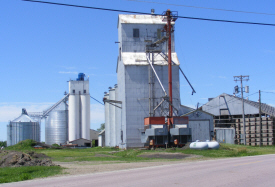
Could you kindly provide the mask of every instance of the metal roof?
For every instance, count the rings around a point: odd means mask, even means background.
[[[146,53],[123,52],[122,55],[122,57],[124,65],[148,65],[147,59],[146,57]],[[168,65],[168,63],[161,55],[158,55],[154,56],[154,65]],[[172,53],[172,60],[176,65],[180,65],[180,63],[179,61],[176,53]]]
[[[188,116],[193,113],[198,111],[201,112],[202,112],[211,116],[215,116],[212,114],[207,112],[200,109],[196,109],[192,111],[191,111],[188,113],[181,115],[182,116]]]
[[[25,114],[22,114],[22,115],[12,121],[13,122],[38,122],[32,119],[32,118]]]
[[[267,114],[271,116],[275,116],[275,108],[271,106],[264,103],[261,103],[261,112]],[[244,103],[246,103],[256,108],[259,108],[259,102],[252,101],[250,100],[244,99]],[[241,100],[243,99],[232,95],[231,95],[223,93],[224,94],[219,95],[221,96],[226,95],[232,98],[239,99],[237,100]]]
[[[164,26],[167,22],[162,20],[164,19],[164,16],[148,15],[136,15],[120,14],[118,20],[118,24],[121,23],[139,24],[164,24]],[[174,22],[170,23],[173,24],[174,24]]]

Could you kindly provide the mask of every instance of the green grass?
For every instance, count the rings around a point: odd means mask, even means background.
[[[103,148],[99,147],[83,149],[45,149],[37,150],[31,147],[35,144],[33,140],[26,140],[21,142],[16,145],[6,148],[6,150],[13,150],[25,152],[34,151],[38,153],[43,153],[50,157],[54,161],[67,162],[80,161],[92,161],[98,161],[102,162],[102,164],[111,162],[104,162],[107,161],[113,161],[114,163],[127,162],[135,162],[160,161],[171,161],[171,159],[164,160],[160,158],[147,158],[139,157],[139,155],[146,153],[182,153],[187,154],[200,155],[206,158],[222,158],[233,157],[250,156],[268,154],[275,154],[275,146],[264,146],[260,147],[239,145],[224,144],[220,144],[220,148],[217,150],[199,150],[175,148],[166,149],[146,150],[135,149],[121,150],[114,148],[109,148],[107,147]],[[48,167],[46,166],[31,166],[33,167],[5,168],[0,168],[0,183],[12,182],[32,179],[35,178],[51,176],[61,173],[62,169],[61,167],[55,166]],[[172,159],[173,160],[179,160],[177,159]]]
[[[53,161],[69,162],[74,161],[117,161],[134,162],[139,161],[148,160],[148,158],[137,157],[137,154],[138,155],[144,152],[143,151],[136,149],[132,149],[123,151],[119,151],[119,149],[111,148],[107,148],[95,147],[97,148],[77,149],[54,149],[36,150],[36,152],[43,153],[52,158]]]
[[[23,167],[10,167],[0,168],[0,183],[16,182],[19,181],[28,180],[36,178],[41,178],[55,175],[61,173],[62,169],[61,167],[57,166],[27,166]]]
[[[121,150],[114,148],[109,148],[107,147],[103,148],[99,147],[83,149],[48,149],[36,150],[31,147],[35,144],[33,140],[25,140],[13,146],[8,147],[7,150],[14,150],[26,152],[31,150],[39,153],[43,153],[50,157],[54,161],[68,162],[77,161],[116,161],[131,162],[146,161],[155,160],[158,158],[148,158],[138,157],[138,155],[149,152],[150,153],[159,153],[164,152],[179,153],[199,155],[210,158],[240,157],[241,156],[250,156],[268,154],[275,154],[275,146],[264,146],[260,147],[254,146],[234,145],[228,144],[220,144],[220,148],[217,150],[203,150],[183,149],[179,148],[175,149],[165,149],[147,150],[131,149],[125,150]]]
[[[6,147],[5,150],[13,150],[20,151],[31,150],[35,149],[32,147],[36,145],[36,142],[34,140],[28,139],[26,140],[20,141],[20,142],[12,146]]]
[[[199,150],[189,149],[183,150],[177,149],[177,152],[181,152],[187,154],[191,154],[200,155],[205,157],[214,158],[236,157],[247,156],[251,156],[267,154],[275,154],[275,146],[253,147],[255,146],[234,145],[230,144],[220,144],[220,148],[217,150]]]

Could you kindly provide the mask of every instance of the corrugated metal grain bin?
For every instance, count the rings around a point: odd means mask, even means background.
[[[66,142],[68,139],[68,114],[67,103],[66,105],[63,101],[55,110],[51,111],[46,119],[45,124],[45,143],[49,145],[56,144],[61,144],[66,143]]]
[[[15,145],[16,144],[21,141],[28,139],[30,139],[40,142],[40,126],[39,122],[35,121],[35,120],[28,116],[26,109],[22,109],[22,115],[12,121],[7,125],[7,146]]]

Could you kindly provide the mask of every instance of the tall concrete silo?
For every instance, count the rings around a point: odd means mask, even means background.
[[[16,144],[21,141],[28,139],[30,139],[40,142],[40,126],[39,122],[36,121],[29,117],[27,111],[23,107],[21,116],[20,116],[12,121],[7,125],[7,146],[15,145]]]
[[[111,132],[110,134],[110,125],[109,120],[110,122],[109,115],[109,108],[110,104],[108,102],[104,102],[105,108],[105,146],[110,146],[110,138],[111,140],[110,136]],[[105,94],[104,96],[104,100],[108,100],[109,98],[109,93],[105,92],[104,94]]]
[[[110,121],[109,119],[110,127],[110,146],[113,147],[117,146],[116,143],[116,131],[115,110],[116,107],[114,105],[113,103],[113,105],[109,105],[109,115]],[[115,100],[115,88],[110,88],[109,91],[109,100]]]
[[[89,85],[89,81],[87,78],[85,81],[85,74],[81,73],[79,73],[78,78],[75,80],[70,80],[69,83],[69,141],[72,141],[81,138],[85,139],[90,140],[90,102]]]
[[[54,110],[49,113],[45,120],[45,143],[49,145],[56,144],[66,143],[68,140],[68,104],[67,106],[66,102],[61,102]]]

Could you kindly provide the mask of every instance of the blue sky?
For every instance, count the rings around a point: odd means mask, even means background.
[[[0,106],[0,141],[6,140],[6,126],[9,120],[13,120],[21,114],[21,108],[25,108],[30,112],[41,112],[62,98],[64,91],[68,91],[68,79],[76,79],[78,72],[83,72],[90,77],[90,95],[101,101],[105,90],[116,83],[116,65],[118,52],[117,43],[117,28],[118,12],[112,12],[60,6],[26,2],[18,0],[2,0],[0,8],[0,77],[1,83]],[[232,94],[234,86],[238,84],[233,81],[233,76],[244,75],[250,75],[250,80],[243,84],[250,86],[250,93],[244,95],[254,102],[258,100],[258,90],[263,90],[262,97],[262,102],[275,106],[275,77],[274,73],[275,55],[275,27],[214,22],[182,19],[178,19],[176,23],[175,40],[176,50],[181,66],[197,93],[192,96],[191,89],[181,76],[181,104],[189,106],[206,103],[208,98],[215,97],[223,93]],[[55,2],[97,7],[118,9],[134,11],[149,12],[153,7],[156,13],[161,13],[169,8],[173,11],[178,11],[179,16],[184,16],[243,21],[271,23],[275,24],[275,15],[241,13],[206,9],[185,7],[180,5],[236,10],[274,14],[275,1],[269,0],[262,1],[250,0],[239,1],[235,0],[182,1],[176,0],[155,0],[153,4],[146,0],[142,1],[116,0],[84,0],[80,1],[72,0],[55,0]],[[91,129],[97,129],[104,121],[104,107],[91,99]],[[44,123],[42,123],[42,140],[44,140]]]

